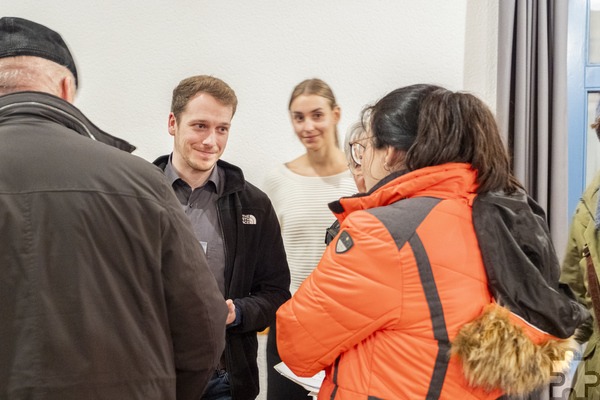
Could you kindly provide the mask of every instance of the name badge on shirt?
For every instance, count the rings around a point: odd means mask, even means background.
[[[207,242],[201,241],[198,242],[200,243],[205,254],[207,253]]]

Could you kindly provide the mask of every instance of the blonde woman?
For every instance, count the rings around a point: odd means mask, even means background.
[[[320,79],[309,79],[300,83],[294,88],[289,103],[289,111],[293,129],[297,137],[305,148],[305,153],[293,160],[279,166],[268,174],[264,188],[272,202],[280,222],[291,275],[291,293],[295,292],[317,264],[325,250],[324,233],[331,223],[331,214],[326,204],[342,196],[353,195],[357,190],[344,153],[339,146],[337,125],[341,116],[341,110],[330,87]],[[272,368],[281,361],[276,348],[275,334],[275,326],[271,326],[267,347],[268,383],[267,399],[306,400],[307,392],[298,385],[286,379]]]

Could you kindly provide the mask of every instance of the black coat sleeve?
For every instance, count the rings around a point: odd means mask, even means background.
[[[164,220],[162,236],[162,272],[165,300],[168,316],[168,322],[172,339],[177,380],[177,399],[199,399],[219,360],[225,347],[225,323],[228,310],[225,301],[209,268],[204,254],[194,235],[189,221],[182,211],[172,191],[167,187],[167,205]]]

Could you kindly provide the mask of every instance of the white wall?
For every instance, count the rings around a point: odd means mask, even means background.
[[[499,12],[498,0],[467,0],[467,19],[465,27],[465,39],[464,80],[463,89],[473,92],[485,100],[495,113],[496,103],[498,32],[498,22]]]
[[[397,87],[420,82],[437,83],[456,90],[466,89],[481,95],[491,106],[495,104],[495,65],[497,0],[360,0],[246,1],[200,0],[142,1],[19,0],[2,2],[2,15],[23,17],[45,24],[61,33],[74,53],[82,84],[75,104],[98,126],[135,144],[139,149],[134,153],[149,160],[171,151],[172,141],[166,130],[172,88],[183,78],[197,74],[210,74],[225,79],[237,93],[240,104],[234,120],[228,147],[223,158],[242,167],[249,179],[260,186],[265,170],[298,156],[303,150],[292,132],[287,113],[287,103],[293,86],[305,78],[320,77],[331,85],[342,108],[341,135],[357,117],[362,107]]]

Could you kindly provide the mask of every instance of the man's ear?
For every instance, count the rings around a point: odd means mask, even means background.
[[[74,103],[74,101],[76,90],[76,86],[73,78],[69,76],[65,76],[61,81],[59,91],[60,91],[59,96],[64,100],[70,103]]]
[[[171,136],[175,136],[176,128],[177,123],[175,115],[172,112],[169,113],[168,122],[168,131]]]

